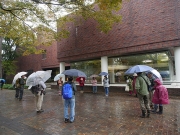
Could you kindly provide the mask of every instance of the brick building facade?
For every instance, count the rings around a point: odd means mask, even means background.
[[[143,64],[135,60],[140,60],[147,55],[153,56],[155,55],[159,57],[165,55],[169,58],[166,63],[160,62],[160,58],[157,59],[150,63],[145,63],[160,71],[170,73],[170,77],[168,79],[170,82],[175,80],[180,82],[180,65],[178,62],[180,59],[180,0],[150,0],[146,1],[142,0],[132,0],[128,1],[124,0],[123,3],[122,8],[119,12],[122,16],[122,22],[119,24],[114,24],[113,28],[106,35],[97,29],[97,23],[91,19],[85,20],[77,26],[72,23],[68,23],[68,29],[70,32],[70,36],[66,39],[61,40],[49,47],[47,49],[46,59],[42,59],[42,55],[30,55],[19,59],[19,71],[38,70],[54,69],[59,69],[60,73],[68,67],[69,69],[69,63],[72,69],[79,64],[79,66],[88,76],[96,71],[102,71],[109,72],[111,80],[115,87],[120,86],[124,87],[125,82],[117,81],[116,73],[119,72],[124,73],[124,71],[134,64]],[[90,61],[94,61],[99,62],[99,69],[93,68],[94,67],[87,62]],[[116,60],[121,60],[119,66],[118,63],[114,64]],[[177,90],[180,86],[176,85],[176,93],[180,94]],[[168,90],[174,87],[168,86]],[[135,58],[136,55],[142,55]],[[122,75],[119,80],[123,79]]]
[[[121,24],[115,24],[112,29],[108,34],[101,33],[100,31],[96,29],[96,23],[90,19],[84,22],[80,25],[76,27],[72,23],[69,29],[71,33],[70,37],[62,42],[58,42],[58,60],[66,62],[78,61],[82,60],[93,59],[103,56],[112,56],[127,55],[147,52],[151,52],[163,50],[168,50],[172,47],[179,46],[180,38],[180,0],[160,0],[156,1],[152,0],[145,1],[141,0],[132,0],[130,1],[124,1],[121,11],[118,13],[122,14],[123,19]]]

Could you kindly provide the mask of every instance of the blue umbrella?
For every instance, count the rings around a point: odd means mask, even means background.
[[[0,79],[1,82],[2,80],[5,84],[5,79]]]
[[[135,66],[134,66],[128,69],[125,73],[126,74],[131,74],[140,72],[144,72],[154,70],[153,68],[146,65],[137,65]]]
[[[102,76],[105,75],[110,75],[106,72],[102,72],[98,75]]]
[[[66,70],[61,73],[62,74],[70,76],[74,76],[73,77],[75,76],[80,77],[85,77],[86,78],[87,77],[85,73],[79,70],[75,69],[68,69],[70,70]]]

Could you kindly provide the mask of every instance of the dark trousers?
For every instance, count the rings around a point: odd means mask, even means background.
[[[16,88],[16,92],[15,97],[21,99],[22,99],[23,95],[24,88],[20,87],[22,88]]]

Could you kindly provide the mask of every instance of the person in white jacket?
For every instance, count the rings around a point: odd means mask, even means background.
[[[103,85],[105,90],[105,96],[108,96],[109,94],[109,80],[105,74],[103,81]]]

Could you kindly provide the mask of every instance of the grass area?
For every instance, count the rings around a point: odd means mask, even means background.
[[[4,84],[3,87],[3,89],[15,90],[15,88],[11,85],[13,84]],[[26,89],[29,87],[27,86],[23,87]]]

